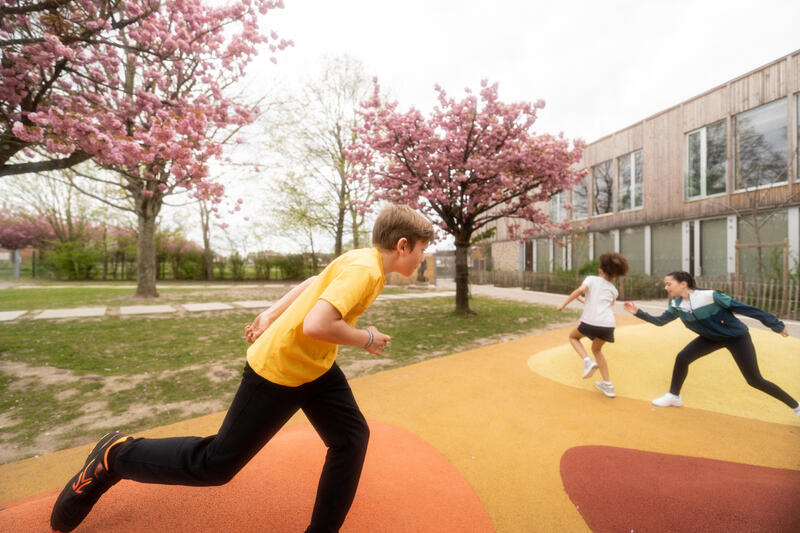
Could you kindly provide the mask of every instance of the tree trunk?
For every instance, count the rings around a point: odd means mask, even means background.
[[[104,281],[107,280],[108,272],[108,248],[107,229],[107,225],[104,224],[103,229],[103,267],[102,278]]]
[[[346,210],[343,203],[340,199],[338,210],[337,220],[336,224],[335,233],[335,256],[337,257],[342,254],[343,248],[343,243],[345,213]]]
[[[138,228],[137,245],[138,249],[137,258],[137,284],[136,297],[157,297],[156,284],[156,250],[155,239],[156,219],[161,207],[161,198],[154,195],[151,199],[139,196],[136,201],[136,207],[138,222]]]
[[[360,235],[361,222],[359,221],[359,217],[358,212],[355,208],[351,202],[349,210],[349,213],[351,221],[351,228],[353,239],[353,248],[356,249],[360,248]]]
[[[476,314],[469,309],[469,283],[468,260],[469,240],[463,241],[456,240],[455,267],[456,301],[456,314],[463,315]]]
[[[15,249],[16,250],[12,250],[13,265],[14,277],[15,280],[20,280],[21,255],[20,251]]]
[[[214,279],[213,262],[213,256],[210,244],[210,218],[211,214],[208,209],[204,199],[200,203],[201,226],[202,226],[204,250],[203,251],[203,279],[209,281]]]

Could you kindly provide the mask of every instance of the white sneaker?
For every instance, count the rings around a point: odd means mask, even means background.
[[[673,406],[678,407],[682,406],[682,401],[680,396],[668,392],[664,395],[658,398],[652,400],[652,404],[661,407],[666,407]]]
[[[800,417],[800,406],[796,408],[793,411],[796,416]]]
[[[602,392],[606,396],[612,398],[616,396],[615,391],[613,384],[600,381],[595,381],[595,387]]]
[[[586,379],[592,376],[595,371],[598,367],[597,363],[589,358],[585,358],[584,361],[584,367],[582,377]]]

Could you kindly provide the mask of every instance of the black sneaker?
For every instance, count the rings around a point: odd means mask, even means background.
[[[108,451],[116,444],[133,439],[116,431],[107,434],[101,439],[90,453],[83,467],[67,484],[59,495],[52,510],[50,523],[53,530],[62,533],[67,533],[77,527],[88,514],[99,499],[108,489],[119,481],[120,477],[108,471]]]

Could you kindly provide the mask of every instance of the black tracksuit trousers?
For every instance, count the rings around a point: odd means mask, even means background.
[[[338,531],[344,521],[356,492],[367,448],[369,429],[342,371],[335,363],[330,370],[314,381],[295,387],[277,385],[261,377],[246,364],[240,386],[217,434],[209,437],[181,437],[157,439],[136,439],[120,445],[114,452],[110,469],[123,478],[148,483],[201,486],[220,485],[230,480],[278,431],[299,408],[303,411],[328,448],[307,533]]]
[[[755,350],[749,332],[741,336],[717,341],[698,336],[678,353],[675,361],[670,389],[671,394],[679,395],[682,386],[688,374],[688,367],[690,363],[718,349],[725,348],[731,353],[738,367],[749,385],[768,394],[781,401],[793,409],[798,407],[798,402],[787,393],[775,384],[763,378],[759,370]]]

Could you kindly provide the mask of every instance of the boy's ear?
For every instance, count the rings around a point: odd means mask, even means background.
[[[405,251],[408,246],[408,239],[404,237],[399,239],[396,245],[396,251],[401,252]]]

